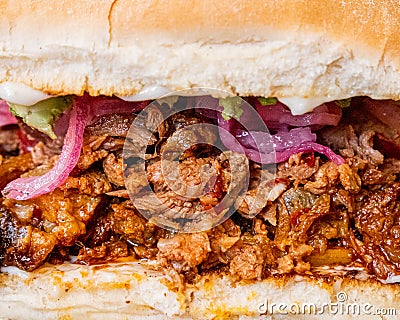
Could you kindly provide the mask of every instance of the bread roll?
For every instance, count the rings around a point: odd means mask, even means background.
[[[265,314],[266,319],[332,319],[377,319],[376,314],[380,309],[384,315],[378,319],[397,319],[395,313],[400,306],[400,289],[398,285],[382,284],[373,280],[342,278],[339,271],[332,270],[318,276],[311,277],[305,276],[285,277],[251,281],[238,282],[228,276],[216,275],[206,276],[181,290],[171,278],[162,271],[153,270],[154,266],[150,266],[137,262],[88,266],[66,264],[58,266],[43,266],[34,272],[28,273],[12,267],[5,268],[10,274],[0,274],[0,318],[5,319],[171,319],[259,319],[260,314]],[[276,306],[280,304],[286,307],[279,313]]]
[[[242,96],[309,97],[325,97],[331,100],[359,95],[366,95],[376,98],[400,99],[400,34],[400,4],[396,1],[321,0],[303,1],[298,0],[198,1],[149,1],[105,0],[97,3],[91,0],[69,1],[32,0],[24,1],[2,0],[0,7],[1,20],[0,25],[0,82],[8,81],[27,84],[33,88],[56,95],[89,93],[93,95],[132,95],[149,88],[162,87],[170,91],[196,86],[225,90]]]

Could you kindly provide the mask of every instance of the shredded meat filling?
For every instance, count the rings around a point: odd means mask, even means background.
[[[250,163],[250,178],[248,190],[236,200],[237,212],[209,230],[195,233],[175,233],[159,227],[141,215],[142,209],[155,216],[165,214],[179,225],[184,219],[196,219],[205,211],[214,209],[229,191],[241,191],[240,177],[247,163],[240,154],[231,153],[229,165],[225,154],[201,143],[208,140],[212,145],[218,138],[217,132],[199,129],[196,134],[184,129],[190,126],[212,121],[193,111],[185,111],[175,115],[156,128],[148,142],[145,138],[163,116],[162,110],[154,107],[137,122],[137,135],[126,139],[130,128],[137,115],[119,114],[102,116],[85,130],[82,152],[76,167],[64,184],[53,192],[27,201],[0,198],[0,265],[12,265],[30,271],[46,262],[59,263],[71,255],[77,256],[77,264],[99,264],[120,258],[155,259],[162,265],[191,279],[196,275],[212,272],[226,272],[239,279],[259,279],[270,275],[312,272],[313,268],[327,264],[363,267],[376,277],[383,280],[392,275],[400,275],[400,161],[394,151],[399,145],[397,128],[389,128],[362,106],[365,100],[359,98],[343,111],[343,118],[338,126],[319,129],[318,142],[330,147],[345,158],[346,163],[339,166],[316,153],[296,154],[277,166],[276,175],[256,163]],[[60,150],[60,141],[49,142],[46,137],[25,125],[21,126],[29,140],[38,142],[31,152],[16,154],[15,131],[0,130],[0,189],[17,177],[37,175],[49,169]],[[138,151],[146,151],[145,159],[137,159]],[[149,185],[153,193],[149,196],[145,191]],[[127,163],[122,156],[123,149],[128,158]],[[145,175],[139,170],[144,163]],[[134,204],[128,197],[134,196]]]

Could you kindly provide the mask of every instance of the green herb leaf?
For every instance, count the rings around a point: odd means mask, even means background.
[[[177,101],[179,100],[179,95],[171,95],[173,96],[169,96],[158,99],[158,101],[160,104],[160,105],[165,103],[166,104],[172,109]]]
[[[236,119],[238,121],[243,113],[242,104],[242,99],[239,97],[228,97],[226,98],[220,98],[219,100],[219,104],[222,108],[223,106],[222,117],[226,120],[228,120],[232,118],[232,117]]]
[[[337,105],[340,107],[345,108],[350,106],[351,102],[351,98],[347,98],[349,99],[336,100],[335,103]]]
[[[11,113],[15,116],[21,117],[24,122],[31,127],[36,129],[41,132],[47,134],[50,138],[55,139],[57,138],[53,130],[53,125],[54,123],[62,113],[72,105],[72,99],[68,96],[64,97],[56,97],[47,99],[39,102],[32,106],[26,106],[15,104],[9,103]]]
[[[277,98],[273,97],[266,98],[262,97],[258,97],[258,101],[260,102],[262,106],[265,106],[276,105],[278,101]]]

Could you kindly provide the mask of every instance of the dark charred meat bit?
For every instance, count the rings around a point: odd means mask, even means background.
[[[79,252],[78,263],[95,264],[114,260],[121,257],[132,256],[146,259],[155,258],[158,252],[156,245],[160,238],[165,238],[169,236],[169,232],[154,225],[142,218],[133,205],[131,201],[126,201],[121,203],[111,204],[107,214],[99,217],[93,225],[89,228],[86,238],[82,240],[84,246]]]
[[[51,139],[48,135],[30,127],[21,121],[23,119],[17,118],[20,129],[19,136],[21,144],[21,149],[25,152],[29,152],[32,147],[41,141],[45,147],[47,154],[52,155],[56,155],[60,154],[63,144],[64,139],[64,135],[59,135],[56,140]]]
[[[400,159],[400,145],[399,145],[394,141],[388,138],[383,134],[379,133],[378,132],[375,136],[374,134],[373,141],[374,147],[386,157],[391,158]]]
[[[46,232],[55,234],[64,245],[72,245],[80,235],[85,232],[85,225],[91,220],[101,201],[101,197],[90,197],[83,194],[71,193],[66,196],[59,190],[56,190],[52,193],[35,198],[28,201],[16,201],[9,199],[3,199],[2,206],[10,210],[21,223],[30,224]]]
[[[187,115],[183,113],[178,113],[173,115],[172,115],[170,120],[172,123],[171,127],[174,131],[172,135],[167,140],[161,149],[161,153],[167,160],[185,159],[194,155],[201,150],[203,153],[211,150],[211,146],[214,145],[217,139],[217,132],[214,125],[213,127],[202,125],[203,121],[198,117]]]
[[[0,130],[0,154],[1,156],[18,155],[19,143],[18,132],[18,127],[14,125],[8,125],[10,126],[1,127]]]
[[[107,136],[85,136],[83,144],[82,151],[77,164],[76,170],[83,171],[89,168],[96,162],[106,157],[109,153],[105,150],[100,148],[103,143],[107,138]]]
[[[25,270],[29,271],[33,270],[43,263],[54,247],[57,242],[56,238],[52,235],[29,226],[25,226],[19,230],[21,237],[18,238],[12,248],[8,249],[6,254],[5,265],[15,265]]]
[[[131,201],[126,201],[119,204],[114,204],[111,206],[112,212],[109,218],[112,222],[112,228],[115,233],[123,237],[133,246],[142,245],[148,247],[155,246],[158,239],[162,237],[166,237],[169,233],[169,232],[156,226],[140,216],[140,215],[133,205]]]
[[[100,117],[95,123],[85,128],[85,135],[92,136],[107,136],[122,137],[126,137],[131,126],[136,116],[135,114],[112,114]]]
[[[400,192],[400,183],[395,183],[386,187],[383,189],[370,192],[364,199],[355,215],[355,221],[357,230],[361,233],[363,242],[352,238],[352,243],[355,250],[359,255],[361,259],[365,261],[372,271],[384,280],[390,275],[399,274],[399,271],[395,272],[400,266],[400,231],[400,208],[399,204]]]
[[[398,203],[400,192],[400,184],[398,183],[386,186],[384,189],[371,192],[369,194],[359,206],[360,206],[355,215],[355,221],[357,229],[364,235],[372,239],[377,245],[381,244],[385,237],[390,235],[392,228],[397,228],[400,216],[400,208]]]
[[[42,231],[30,225],[26,225],[20,222],[13,214],[13,213],[1,206],[0,207],[0,249],[1,257],[0,261],[2,265],[9,265],[16,266],[27,271],[32,271],[43,263],[48,255],[53,249],[57,241],[55,236]]]
[[[77,263],[82,264],[89,265],[100,264],[112,261],[122,257],[126,257],[130,255],[126,242],[121,241],[117,240],[118,241],[110,241],[104,242],[99,246],[93,248],[89,248],[85,247],[81,249],[77,258]]]
[[[66,261],[70,260],[70,254],[69,249],[70,248],[66,247],[55,246],[54,248],[47,257],[46,259],[48,263],[56,265],[62,264]]]
[[[108,214],[107,216],[102,216],[98,217],[92,225],[88,229],[84,239],[81,241],[89,248],[101,246],[101,244],[105,242],[110,240],[113,234],[113,222]]]

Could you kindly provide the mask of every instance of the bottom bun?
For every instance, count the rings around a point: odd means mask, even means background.
[[[138,262],[123,262],[98,266],[84,266],[67,263],[57,266],[46,265],[30,273],[25,272],[13,267],[2,268],[0,276],[0,319],[189,319],[247,319],[258,318],[261,313],[264,319],[285,319],[289,318],[304,319],[347,319],[351,318],[368,319],[397,319],[400,314],[400,284],[385,284],[369,279],[364,280],[344,277],[341,270],[325,270],[317,276],[273,277],[258,281],[236,281],[229,276],[217,275],[204,276],[193,284],[186,285],[184,289],[173,281],[168,275],[152,266]]]

